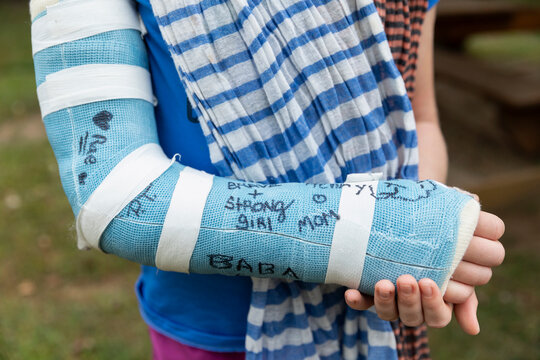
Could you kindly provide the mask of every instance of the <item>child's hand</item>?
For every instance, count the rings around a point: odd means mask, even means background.
[[[430,327],[444,327],[450,322],[454,303],[457,321],[465,332],[473,335],[479,333],[479,327],[476,315],[476,310],[478,303],[473,286],[486,284],[491,279],[491,267],[500,265],[504,258],[504,248],[498,240],[504,232],[504,222],[493,214],[481,212],[474,236],[461,262],[454,273],[443,298],[440,291],[435,282],[429,279],[423,279],[418,282],[410,275],[403,275],[397,279],[397,302],[396,304],[395,287],[389,280],[381,280],[376,284],[374,297],[363,295],[357,290],[351,289],[347,290],[345,298],[349,306],[358,310],[365,310],[374,304],[379,317],[385,320],[393,320],[400,318],[406,326],[417,326],[425,322]]]

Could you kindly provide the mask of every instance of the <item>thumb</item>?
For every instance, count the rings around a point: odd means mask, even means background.
[[[345,299],[347,304],[352,308],[356,310],[366,310],[374,305],[374,300],[372,296],[361,294],[358,290],[352,289],[348,289],[345,293]]]
[[[480,331],[480,329],[477,317],[478,300],[474,291],[473,293],[464,303],[455,305],[454,310],[457,321],[464,332],[470,335],[477,335]]]

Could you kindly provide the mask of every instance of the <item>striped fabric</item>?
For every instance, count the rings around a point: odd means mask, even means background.
[[[427,360],[431,359],[430,352],[428,344],[427,327],[425,324],[417,327],[407,327],[402,322],[396,321],[391,323],[396,337],[396,347],[399,360]]]
[[[416,63],[418,55],[418,48],[422,26],[426,12],[430,4],[436,1],[420,0],[376,0],[374,2],[383,21],[385,29],[394,60],[405,82],[408,94],[411,100],[414,94]],[[398,320],[392,323],[396,339],[398,356],[400,360],[417,360],[430,358],[428,343],[427,328],[424,324],[416,328],[406,326]]]
[[[415,124],[410,103],[402,77],[395,65],[377,9],[371,0],[151,0],[153,11],[208,142],[212,161],[220,175],[267,183],[292,182],[328,183],[343,182],[349,173],[382,172],[389,178],[416,178],[418,158]],[[380,320],[372,311],[358,312],[347,307],[343,299],[344,287],[253,278],[253,290],[246,342],[247,359],[397,359],[396,340],[390,323]]]
[[[388,40],[395,62],[403,77],[410,99],[413,96],[418,48],[423,21],[428,7],[429,0],[376,0],[375,4],[383,21]]]

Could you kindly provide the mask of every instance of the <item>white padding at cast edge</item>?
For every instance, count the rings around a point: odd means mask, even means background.
[[[43,118],[54,112],[67,108],[94,102],[116,99],[132,98],[145,100],[154,104],[150,73],[144,68],[133,65],[111,64],[89,64],[68,68],[46,76],[46,80],[37,89],[37,93]]]
[[[383,179],[383,173],[379,172],[375,173],[353,173],[349,174],[346,178],[345,183],[356,183],[370,181],[378,181]]]
[[[32,51],[34,55],[38,52],[50,47],[100,34],[109,31],[131,29],[141,31],[139,15],[132,0],[65,0],[46,7],[47,13],[33,22],[31,27],[32,37]]]
[[[142,36],[145,37],[148,33],[148,31],[145,25],[141,15],[139,14],[138,18],[139,16],[140,31]]]
[[[350,288],[358,289],[362,275],[367,248],[375,207],[375,197],[371,195],[377,191],[378,181],[368,181],[348,186],[344,186],[342,189],[338,213],[340,218],[335,225],[325,283],[338,284],[347,286]]]
[[[30,9],[31,19],[32,21],[49,6],[58,3],[59,0],[31,0],[30,3]]]
[[[96,189],[81,208],[76,221],[76,225],[79,249],[99,248],[99,242],[102,234],[110,223],[120,212],[127,205],[151,183],[164,173],[176,160],[167,158],[158,144],[145,144],[132,152],[119,162]]]
[[[156,254],[155,263],[157,268],[162,270],[189,273],[189,266],[191,257],[197,241],[200,229],[204,208],[213,183],[213,176],[201,171],[185,167],[181,172],[171,199],[170,205],[164,223]]]
[[[480,214],[480,204],[475,199],[471,198],[464,206],[460,214],[459,225],[457,233],[456,246],[452,264],[441,287],[442,295],[446,292],[449,281],[466,251],[474,234]]]

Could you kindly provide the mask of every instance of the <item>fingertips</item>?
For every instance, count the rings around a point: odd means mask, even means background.
[[[345,300],[347,304],[352,308],[356,310],[365,310],[373,306],[374,302],[373,297],[367,295],[361,294],[358,290],[352,289],[348,289],[345,293]]]
[[[482,211],[480,214],[477,226],[474,235],[485,238],[491,240],[497,240],[501,238],[505,231],[505,224],[500,218],[493,214]]]
[[[377,315],[383,320],[393,321],[397,319],[398,315],[395,296],[395,288],[392,282],[388,280],[381,280],[376,284],[375,289],[375,294],[374,299]]]
[[[474,236],[471,241],[464,255],[463,260],[483,266],[492,267],[499,266],[503,262],[505,255],[505,250],[502,244],[498,241],[489,240],[478,236]]]
[[[469,285],[464,284],[453,280],[450,280],[447,287],[446,291],[444,295],[444,300],[449,303],[458,304],[464,303],[474,292],[474,287]]]
[[[424,320],[429,327],[441,328],[447,326],[451,320],[452,314],[452,306],[445,303],[437,286],[431,279],[423,279],[419,281],[419,286],[421,294]]]
[[[476,335],[480,332],[480,328],[476,314],[478,306],[478,302],[475,292],[464,303],[455,306],[455,313],[456,319],[461,327],[467,334],[472,335]]]
[[[484,285],[488,283],[492,276],[492,271],[490,267],[482,266],[466,261],[460,262],[455,271],[452,275],[453,280],[469,285],[476,286]]]
[[[419,326],[424,322],[422,310],[420,293],[417,282],[411,275],[404,275],[397,278],[398,304],[398,309],[400,318],[405,325],[410,326]]]
[[[440,295],[440,292],[438,288],[435,283],[431,280],[426,278],[422,279],[418,282],[418,283],[423,301],[423,304],[427,303],[431,304],[435,302]]]

